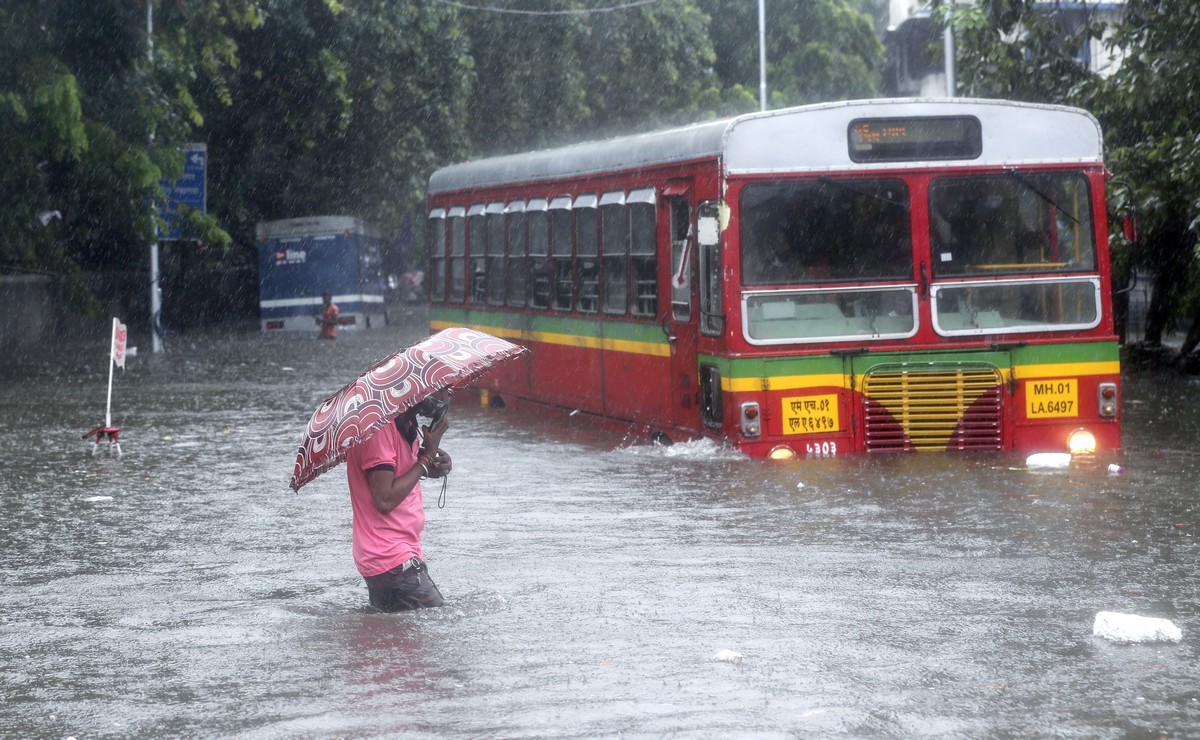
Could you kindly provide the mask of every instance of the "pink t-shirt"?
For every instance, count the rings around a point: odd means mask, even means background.
[[[389,423],[365,442],[351,449],[347,458],[347,472],[353,515],[353,556],[359,572],[364,576],[378,575],[388,571],[415,556],[423,558],[420,541],[424,520],[423,500],[420,484],[394,509],[387,515],[380,514],[374,505],[365,471],[381,465],[390,465],[396,473],[406,472],[416,461],[419,449],[419,439],[408,445],[393,423]]]

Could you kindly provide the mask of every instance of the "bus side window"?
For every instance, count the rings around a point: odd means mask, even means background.
[[[546,309],[550,307],[551,285],[551,271],[549,259],[549,223],[546,200],[542,199],[531,199],[527,215],[528,237],[528,247],[531,283],[528,296],[530,308]]]
[[[550,204],[552,271],[552,306],[555,310],[570,311],[573,306],[574,292],[573,247],[573,222],[569,197],[557,197]]]
[[[508,249],[507,279],[505,292],[507,305],[514,307],[523,307],[526,302],[527,268],[525,223],[526,223],[525,205],[524,201],[514,201],[506,208]]]
[[[671,298],[673,318],[678,321],[687,321],[691,318],[692,266],[693,256],[689,248],[690,236],[690,208],[686,197],[671,197],[669,201],[670,214],[672,275],[671,282]]]
[[[429,237],[427,242],[429,246],[429,297],[431,301],[441,301],[445,299],[446,255],[446,222],[444,209],[440,208],[432,210],[428,221]]]
[[[628,312],[629,292],[629,264],[628,249],[629,219],[623,192],[607,193],[602,196],[600,208],[601,215],[602,241],[601,245],[604,288],[603,293],[604,313],[611,315],[624,315]]]
[[[599,309],[599,222],[596,196],[588,194],[577,197],[573,207],[575,219],[576,253],[575,271],[577,282],[577,310],[583,313],[596,313]]]
[[[493,203],[488,205],[486,220],[487,236],[485,278],[486,301],[488,305],[497,306],[503,305],[505,284],[504,269],[505,237],[504,228],[504,203]]]
[[[641,317],[656,317],[658,309],[657,280],[657,260],[656,256],[657,236],[656,210],[653,195],[654,191],[632,191],[629,204],[631,268],[633,280],[633,299],[632,314]],[[638,197],[644,193],[649,193],[644,197]]]
[[[485,259],[487,236],[485,214],[485,209],[482,203],[471,207],[468,213],[468,250],[471,275],[468,276],[470,284],[468,295],[468,303],[483,304],[486,290],[486,264]]]
[[[450,236],[450,280],[449,301],[460,303],[464,300],[466,287],[466,227],[465,210],[461,207],[455,207],[450,210],[449,228]]]

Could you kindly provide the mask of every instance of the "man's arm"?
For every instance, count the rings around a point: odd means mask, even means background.
[[[405,500],[414,489],[425,471],[419,461],[407,470],[398,475],[391,466],[382,466],[368,470],[366,476],[375,508],[380,514],[387,515]]]

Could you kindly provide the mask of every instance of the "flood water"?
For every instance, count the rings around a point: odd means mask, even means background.
[[[294,493],[287,487],[300,432],[317,403],[377,358],[426,334],[420,315],[405,324],[328,343],[242,334],[169,337],[166,354],[135,356],[113,382],[114,423],[122,428],[123,457],[92,455],[79,435],[103,421],[107,375],[105,342],[7,360],[0,441],[0,584],[0,737],[996,737],[1194,737],[1200,734],[1200,580],[1197,576],[1200,474],[1200,386],[1195,379],[1126,378],[1124,451],[1047,473],[1026,470],[1023,455],[916,455],[771,463],[751,460],[706,441],[667,448],[631,445],[578,419],[542,419],[457,402],[443,446],[456,458],[442,509],[434,485],[426,490],[425,554],[448,605],[420,613],[383,614],[372,611],[350,555],[350,512],[342,467]],[[1102,610],[1169,618],[1184,632],[1177,644],[1119,645],[1092,636],[1092,619]],[[713,660],[721,649],[742,654],[741,663]]]

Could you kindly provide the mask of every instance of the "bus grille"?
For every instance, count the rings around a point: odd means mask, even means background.
[[[910,365],[878,365],[863,376],[864,422],[865,446],[868,452],[1001,449],[1002,445],[1003,386],[1001,373],[993,366],[982,364],[952,364]]]

